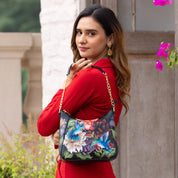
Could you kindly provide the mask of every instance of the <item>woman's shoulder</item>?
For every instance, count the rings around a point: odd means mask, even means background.
[[[95,63],[94,66],[91,67],[80,71],[75,75],[77,76],[86,78],[85,77],[89,78],[87,79],[99,78],[103,78],[104,75],[103,74],[101,70],[105,70],[103,71],[108,73],[107,74],[111,73],[109,71],[113,70],[114,71],[113,65],[110,59],[101,59]],[[112,70],[107,70],[110,69]]]
[[[92,68],[89,68],[82,70],[76,74],[77,75],[75,76],[81,80],[88,80],[88,81],[90,80],[95,81],[99,81],[103,79],[104,77],[103,73],[99,70],[94,67],[90,67]]]

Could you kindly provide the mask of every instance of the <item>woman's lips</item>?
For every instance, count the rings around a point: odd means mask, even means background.
[[[89,49],[90,48],[83,47],[79,47],[79,50],[83,52]]]

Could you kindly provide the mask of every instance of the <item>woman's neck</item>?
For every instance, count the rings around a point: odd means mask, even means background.
[[[93,64],[94,64],[101,59],[108,58],[108,57],[105,52],[104,54],[102,54],[98,56],[95,58],[87,58],[92,61],[90,62]]]

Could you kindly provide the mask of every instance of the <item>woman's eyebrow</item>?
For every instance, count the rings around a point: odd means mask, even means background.
[[[95,29],[85,29],[84,31],[91,32],[97,32],[97,30]],[[76,31],[82,31],[81,29],[76,29]]]
[[[91,32],[97,32],[97,30],[93,29],[87,29],[84,31]]]

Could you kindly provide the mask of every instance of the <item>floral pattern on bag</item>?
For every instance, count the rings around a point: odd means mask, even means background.
[[[60,155],[62,160],[72,161],[89,160],[107,160],[105,161],[110,160],[116,157],[117,155],[117,148],[115,128],[114,114],[113,110],[110,110],[106,115],[100,118],[89,120],[74,119],[70,115],[63,111],[60,112],[60,130],[59,149]]]

